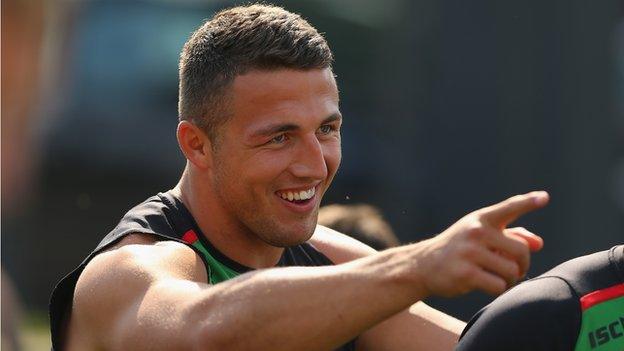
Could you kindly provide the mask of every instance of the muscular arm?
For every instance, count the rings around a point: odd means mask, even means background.
[[[437,237],[418,243],[384,251],[334,266],[277,268],[254,271],[214,286],[206,285],[206,273],[200,260],[191,249],[181,244],[169,242],[122,242],[119,246],[99,255],[88,264],[76,287],[69,339],[73,349],[140,350],[234,349],[239,350],[326,350],[338,346],[430,295],[452,296],[476,289],[494,293],[502,292],[510,280],[517,279],[528,267],[529,248],[526,242],[513,239],[501,232],[505,224],[525,212],[541,206],[534,195],[524,195],[467,215]]]
[[[168,242],[125,245],[99,255],[87,266],[77,285],[72,318],[72,334],[83,336],[91,349],[122,350],[134,349],[167,350],[201,349],[272,350],[324,350],[333,348],[347,341],[357,334],[402,309],[411,302],[422,297],[424,291],[410,287],[396,277],[381,273],[388,269],[401,270],[404,263],[394,257],[396,253],[382,254],[341,265],[316,268],[299,267],[259,270],[214,286],[205,285],[206,274],[200,268],[201,262],[190,249],[180,244]],[[379,302],[364,309],[371,299]]]

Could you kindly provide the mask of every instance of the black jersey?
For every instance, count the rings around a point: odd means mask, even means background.
[[[463,332],[456,350],[465,351],[477,350],[484,351],[492,350],[563,351],[624,351],[624,244],[608,250],[570,260],[560,265],[540,276],[522,283],[506,292],[476,314],[470,321]]]
[[[136,233],[154,235],[160,240],[171,240],[183,243],[192,248],[202,259],[206,267],[210,284],[216,284],[253,270],[230,259],[215,248],[201,232],[194,219],[181,201],[170,192],[165,192],[152,197],[127,212],[116,227],[109,234],[105,236],[92,253],[74,270],[62,279],[56,286],[52,294],[50,302],[50,321],[51,327],[52,349],[59,351],[63,349],[63,336],[71,309],[74,291],[77,281],[81,273],[92,258],[127,235]],[[286,248],[277,265],[282,267],[289,266],[320,266],[333,264],[328,258],[307,242],[299,245]],[[336,350],[339,351],[348,351],[356,349],[353,340]]]

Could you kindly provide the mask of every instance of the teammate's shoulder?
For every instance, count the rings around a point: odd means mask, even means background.
[[[308,242],[312,245],[326,256],[333,262],[337,264],[346,262],[376,253],[376,250],[361,242],[355,239],[327,227],[318,224],[312,237]]]
[[[576,292],[580,296],[584,295],[593,291],[606,288],[618,282],[622,282],[624,278],[624,258],[622,255],[622,246],[620,250],[617,246],[609,250],[605,250],[574,258],[560,264],[540,276],[541,277],[556,277],[565,280]],[[618,260],[618,251],[620,256]]]
[[[496,299],[484,309],[483,314],[489,319],[504,322],[508,321],[512,323],[521,322],[535,325],[548,320],[547,316],[560,317],[566,315],[570,318],[579,314],[579,306],[578,297],[574,289],[567,280],[556,276],[543,275],[523,282],[512,288]]]
[[[519,325],[524,323],[534,325],[548,320],[547,316],[554,316],[569,313],[575,315],[578,311],[578,300],[573,288],[563,279],[553,276],[541,276],[523,282],[508,290],[476,314],[469,323],[470,327],[476,320],[494,327],[500,327],[507,323]]]
[[[555,308],[562,303],[576,302],[577,297],[573,288],[566,280],[556,276],[544,275],[523,282],[512,288],[495,300],[492,304],[493,306],[500,305],[514,312],[528,312],[545,313],[544,308]]]
[[[509,290],[474,315],[468,323],[463,332],[456,350],[462,351],[477,350],[484,351],[500,349],[500,345],[507,345],[506,350],[557,350],[572,349],[574,336],[578,333],[580,318],[577,298],[573,290],[564,279],[556,277],[539,277],[524,282]],[[513,344],[508,344],[510,340],[515,340]]]

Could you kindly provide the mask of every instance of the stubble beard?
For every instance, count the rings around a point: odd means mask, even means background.
[[[301,218],[294,227],[289,227],[288,223],[283,223],[269,210],[261,208],[258,204],[266,203],[254,197],[243,197],[244,202],[233,201],[231,196],[226,196],[231,193],[225,179],[232,179],[225,169],[215,175],[213,186],[219,200],[230,214],[234,222],[238,226],[237,230],[247,236],[259,239],[269,245],[282,248],[294,246],[298,245],[310,239],[315,230],[318,217],[318,208],[315,208],[311,214],[302,215]]]
[[[313,214],[304,216],[295,226],[290,226],[285,223],[281,223],[279,219],[265,212],[253,205],[252,201],[247,202],[244,206],[231,203],[221,195],[221,201],[225,201],[227,206],[231,209],[235,220],[240,226],[240,228],[246,235],[254,237],[272,246],[284,248],[298,245],[308,240],[313,235],[317,220],[318,211],[315,209]]]

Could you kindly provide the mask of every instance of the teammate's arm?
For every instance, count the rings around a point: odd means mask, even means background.
[[[258,270],[210,287],[200,259],[189,247],[175,243],[166,243],[127,245],[99,255],[85,269],[77,285],[70,329],[73,335],[82,335],[79,339],[93,349],[160,349],[313,350],[332,349],[429,295],[451,296],[477,289],[495,293],[501,293],[510,281],[518,278],[528,268],[529,252],[527,245],[501,234],[500,226],[520,215],[543,205],[540,195],[527,194],[475,212],[463,218],[437,237],[418,243],[388,250],[336,266],[318,267],[293,267]]]

